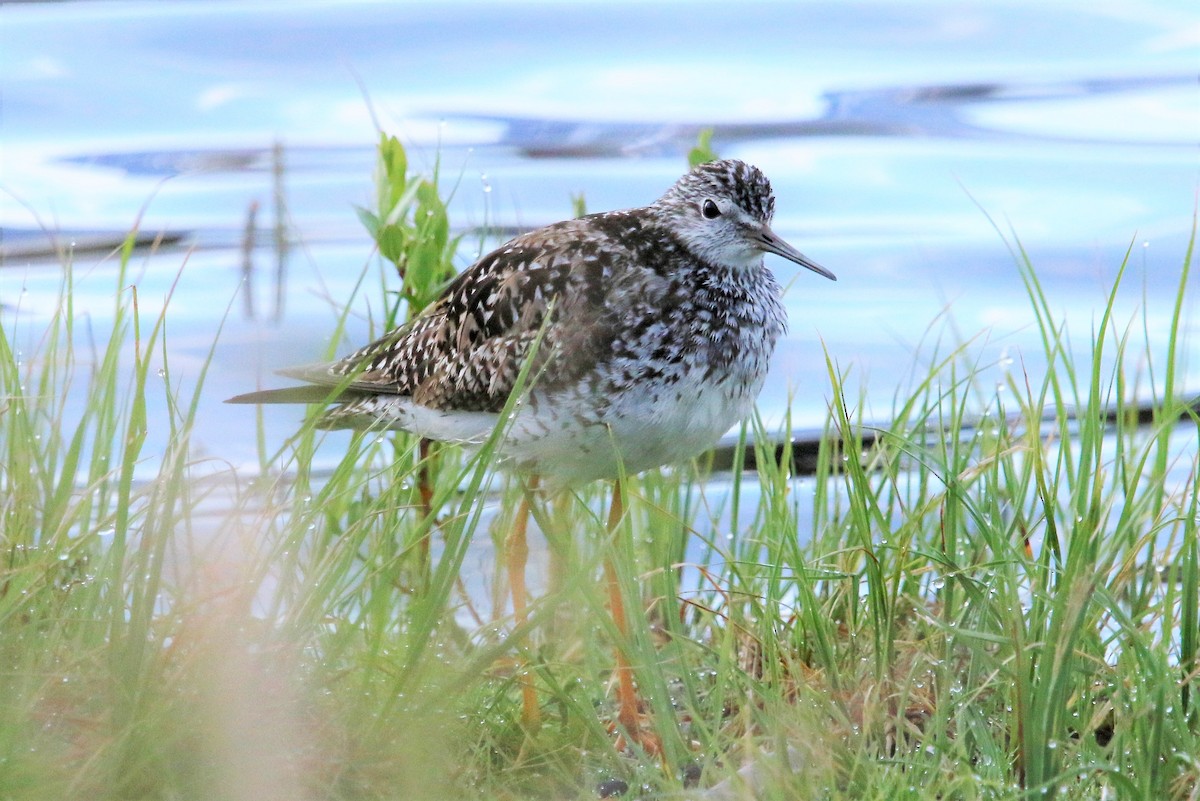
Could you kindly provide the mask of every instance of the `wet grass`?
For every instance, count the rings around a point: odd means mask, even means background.
[[[604,535],[605,488],[547,501],[534,511],[549,536],[550,572],[528,623],[515,626],[507,607],[481,608],[460,586],[471,540],[502,539],[518,493],[486,470],[491,445],[473,457],[445,450],[429,470],[416,441],[402,434],[360,434],[331,475],[312,476],[308,461],[323,434],[309,421],[279,453],[263,453],[261,475],[213,478],[193,460],[187,444],[201,389],[179,390],[166,357],[163,319],[143,320],[124,273],[114,285],[115,323],[89,352],[77,352],[69,268],[58,314],[37,331],[37,352],[15,353],[19,307],[0,334],[0,798],[586,798],[625,786],[630,796],[860,799],[1197,798],[1200,716],[1196,704],[1200,593],[1197,418],[1179,398],[1191,253],[1183,254],[1169,358],[1147,370],[1133,322],[1105,313],[1090,332],[1092,359],[1076,361],[1033,268],[1018,247],[1014,255],[1038,319],[1050,371],[1032,376],[1015,369],[1002,389],[984,378],[971,343],[946,347],[932,336],[910,387],[896,389],[892,419],[880,429],[829,363],[831,414],[815,477],[796,478],[765,428],[751,420],[735,464],[753,451],[758,474],[708,477],[701,463],[628,480],[629,514],[614,541]],[[367,212],[398,227],[388,261],[410,266],[417,247],[438,276],[452,251],[431,192],[405,170],[393,171],[392,213]],[[612,647],[629,656],[664,751],[661,756],[613,748]],[[599,565],[614,550],[632,630],[622,641],[606,613]],[[535,731],[522,727],[516,657],[528,660],[541,697],[542,723]],[[144,452],[150,425],[173,429],[168,453]],[[223,492],[221,525],[202,525],[196,510]],[[169,419],[146,419],[151,392],[168,398]],[[490,581],[502,599],[505,577],[498,567]]]

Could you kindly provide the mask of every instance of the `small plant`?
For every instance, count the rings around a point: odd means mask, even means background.
[[[461,237],[451,237],[446,205],[439,193],[436,169],[431,179],[409,174],[407,155],[401,142],[393,136],[381,133],[375,178],[376,209],[357,208],[359,217],[375,242],[381,257],[394,266],[400,281],[395,303],[389,307],[384,323],[387,330],[406,320],[411,320],[436,299],[455,274],[453,258]],[[415,457],[417,470],[415,489],[419,507],[424,516],[432,520],[439,511],[433,502],[445,447],[421,438],[414,453],[410,445],[412,437],[398,433],[393,440],[397,459]],[[430,544],[427,537],[417,543],[414,575],[407,581],[416,588],[427,586]]]
[[[689,151],[687,159],[689,166],[693,168],[702,164],[718,160],[719,156],[711,145],[713,133],[712,128],[705,128],[699,132],[697,142]]]
[[[407,154],[397,137],[381,134],[375,178],[376,188],[376,207],[373,211],[359,206],[357,210],[360,220],[377,245],[381,257],[393,265],[401,281],[397,304],[391,308],[384,327],[391,328],[401,320],[399,314],[403,303],[406,320],[415,317],[436,297],[455,274],[453,258],[461,237],[451,237],[446,205],[439,194],[437,172],[430,178],[409,174]]]

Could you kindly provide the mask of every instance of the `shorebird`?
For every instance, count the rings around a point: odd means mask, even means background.
[[[564,489],[603,479],[615,482],[607,527],[612,535],[625,510],[619,476],[688,460],[702,452],[753,410],[776,342],[787,326],[780,287],[764,263],[764,254],[775,254],[830,279],[835,276],[784,241],[770,229],[775,202],[769,182],[758,168],[733,159],[696,166],[649,206],[595,214],[530,231],[488,253],[456,277],[420,315],[339,361],[280,372],[308,385],[256,392],[229,399],[239,403],[305,402],[330,404],[322,419],[324,428],[398,428],[429,439],[472,445],[491,435],[528,359],[534,377],[500,444],[498,464],[526,477],[526,490],[509,538],[509,580],[516,620],[526,620],[525,539],[531,488]],[[632,667],[617,647],[618,721],[627,736],[640,741],[640,714]],[[610,610],[622,636],[627,626],[612,557],[604,560]],[[526,676],[523,702],[526,721],[538,720],[537,699]]]

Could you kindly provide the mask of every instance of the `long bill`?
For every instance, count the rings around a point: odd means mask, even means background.
[[[764,225],[758,233],[756,244],[765,252],[778,255],[833,281],[838,280],[832,272],[813,261],[778,236],[768,227]]]

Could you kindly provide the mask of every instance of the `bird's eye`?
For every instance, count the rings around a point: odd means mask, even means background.
[[[702,203],[701,211],[704,218],[709,220],[714,219],[720,216],[721,212],[716,203],[712,199],[707,199]]]

